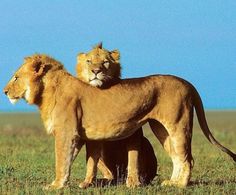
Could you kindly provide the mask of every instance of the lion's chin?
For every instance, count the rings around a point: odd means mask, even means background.
[[[20,100],[16,98],[9,98],[9,101],[12,102],[10,103],[14,105],[15,104]]]
[[[103,83],[101,80],[95,79],[89,82],[90,84],[91,85],[95,87],[100,87],[104,84]]]

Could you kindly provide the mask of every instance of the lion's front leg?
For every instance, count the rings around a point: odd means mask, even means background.
[[[84,189],[85,188],[89,187],[89,185],[91,185],[93,181],[96,176],[97,171],[97,167],[98,161],[101,156],[101,143],[92,141],[88,141],[86,144],[87,160],[87,165],[86,176],[84,180],[84,181],[79,184],[79,187]]]
[[[62,130],[57,130],[59,131],[55,131],[55,150],[56,164],[55,169],[56,167],[56,177],[54,181],[49,185],[45,188],[48,189],[60,189],[64,187],[65,186],[69,179],[71,166],[72,165],[73,157],[76,145],[76,143],[78,140],[78,138],[70,132]]]
[[[102,159],[103,158],[99,158],[98,164],[97,168],[98,166],[98,168],[101,172],[103,176],[103,178],[108,180],[109,181],[113,180],[114,178],[113,174],[109,168],[107,166]]]
[[[137,132],[130,137],[128,139],[127,145],[126,145],[128,153],[128,172],[126,182],[126,186],[129,187],[136,187],[141,185],[139,178],[139,155],[141,148],[141,139],[143,135],[142,136],[142,131],[140,128]]]

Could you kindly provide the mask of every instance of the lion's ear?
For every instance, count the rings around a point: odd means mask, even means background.
[[[50,69],[51,65],[49,64],[44,63],[44,65],[41,61],[35,60],[32,65],[32,66],[34,73],[35,76],[38,77],[43,75]]]
[[[32,60],[32,57],[25,57],[24,59],[24,63],[25,63]]]
[[[100,42],[94,46],[93,49],[102,49],[103,47],[102,46],[102,42]]]
[[[77,56],[77,63],[84,58],[85,58],[86,54],[84,53],[79,53]]]
[[[114,60],[118,63],[119,63],[120,58],[120,54],[119,50],[114,50],[110,52],[111,55]]]

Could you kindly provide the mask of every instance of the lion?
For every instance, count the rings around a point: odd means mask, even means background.
[[[15,103],[20,99],[25,99],[27,103],[36,105],[39,109],[41,117],[47,132],[55,136],[56,175],[55,179],[49,186],[49,188],[58,189],[63,187],[67,184],[69,177],[75,149],[80,140],[100,140],[113,141],[126,138],[134,134],[142,126],[148,122],[152,131],[172,160],[173,164],[173,171],[170,179],[162,181],[162,185],[182,187],[186,187],[189,182],[191,173],[193,166],[193,159],[191,149],[191,145],[193,121],[193,113],[195,109],[200,126],[208,141],[230,156],[236,162],[236,154],[231,151],[219,143],[213,136],[209,128],[207,123],[201,98],[194,86],[184,79],[171,75],[153,75],[140,78],[124,79],[108,88],[102,90],[84,83],[67,72],[62,64],[56,60],[46,55],[37,54],[26,58],[24,62],[5,86],[4,92],[11,102]],[[100,154],[101,149],[95,146],[88,154],[93,162],[91,164],[93,170],[86,174],[94,174]]]
[[[101,156],[98,162],[98,168],[102,173],[105,179],[110,180],[114,178],[118,181],[121,181],[125,178],[127,165],[129,165],[128,170],[131,170],[127,173],[136,173],[128,176],[127,181],[127,185],[129,185],[129,180],[131,180],[139,182],[139,177],[142,184],[149,184],[153,179],[156,175],[157,169],[157,161],[152,147],[148,139],[144,137],[142,132],[142,128],[140,128],[140,132],[136,133],[128,138],[122,140],[109,142],[104,142],[102,147]],[[76,64],[77,77],[81,80],[95,87],[106,88],[120,81],[120,77],[121,67],[119,60],[120,58],[120,54],[118,50],[110,51],[107,50],[102,47],[102,43],[98,43],[90,52],[86,53],[80,53],[77,58],[77,66]],[[128,162],[128,158],[127,147],[131,147],[136,148],[140,155],[130,153],[129,163]],[[81,188],[85,188],[91,183],[94,178],[86,178],[80,185]],[[86,141],[86,147],[88,150],[92,150],[91,146],[91,142]],[[137,143],[133,143],[134,140]],[[77,154],[79,151],[77,149]]]

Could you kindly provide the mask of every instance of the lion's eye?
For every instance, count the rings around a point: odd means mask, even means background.
[[[14,76],[13,81],[13,82],[17,81],[19,77],[18,76]]]
[[[106,69],[110,68],[109,67],[109,61],[108,60],[104,60],[103,64]]]
[[[92,63],[90,59],[88,59],[86,60],[87,64],[91,64]]]

